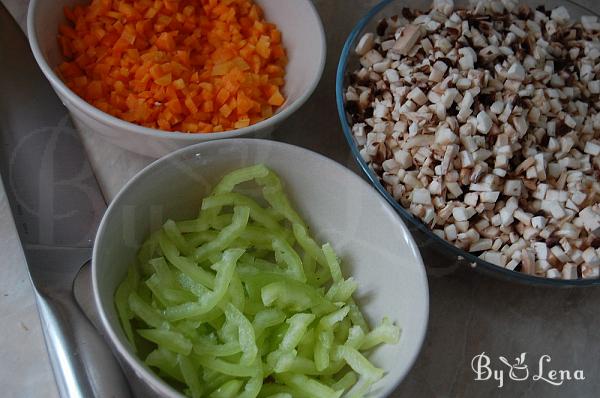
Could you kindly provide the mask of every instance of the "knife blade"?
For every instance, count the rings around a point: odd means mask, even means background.
[[[128,385],[118,364],[109,347],[76,304],[73,294],[74,279],[81,268],[91,257],[91,248],[97,227],[106,205],[89,164],[84,150],[65,109],[36,65],[25,36],[4,6],[0,4],[0,130],[0,171],[13,216],[26,258],[46,345],[59,391],[61,397],[130,397]]]

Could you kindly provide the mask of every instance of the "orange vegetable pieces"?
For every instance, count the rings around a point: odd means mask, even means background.
[[[262,57],[266,59],[268,59],[271,53],[270,44],[270,39],[268,36],[262,35],[259,39],[256,46],[256,50],[258,54]]]
[[[280,106],[284,103],[285,99],[278,89],[277,90],[274,94],[273,92],[272,96],[269,98],[268,103],[271,105],[276,106]]]
[[[242,116],[243,115],[248,115],[248,114],[254,107],[255,102],[251,100],[243,91],[239,91],[237,97],[237,109],[238,115]]]
[[[162,130],[196,133],[216,132],[246,127],[271,116],[285,101],[282,91],[287,59],[280,32],[275,25],[265,21],[259,7],[251,0],[93,0],[90,4],[64,8],[67,23],[58,28],[58,42],[65,60],[56,70],[68,86],[84,99],[101,110],[127,121]]]

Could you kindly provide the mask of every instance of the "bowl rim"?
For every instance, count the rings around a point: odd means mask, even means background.
[[[320,55],[319,64],[314,78],[297,99],[270,117],[247,127],[215,133],[187,133],[180,131],[166,131],[143,126],[120,119],[101,110],[92,105],[79,96],[68,87],[49,65],[40,47],[35,22],[37,16],[38,6],[43,0],[30,0],[27,15],[27,34],[29,43],[35,59],[39,67],[54,89],[74,107],[87,116],[103,124],[145,136],[163,139],[171,139],[188,142],[197,142],[236,137],[256,133],[264,129],[278,124],[296,112],[311,96],[320,82],[325,66],[327,51],[326,37],[321,18],[315,6],[311,0],[296,0],[304,2],[317,22],[320,41]]]
[[[302,147],[277,141],[254,138],[235,138],[230,140],[217,140],[202,142],[182,148],[154,161],[133,176],[120,190],[109,205],[99,225],[93,247],[91,273],[94,304],[99,314],[100,326],[105,332],[109,341],[118,353],[133,370],[135,374],[154,390],[168,397],[179,398],[183,396],[143,364],[117,336],[115,330],[110,324],[105,308],[107,304],[101,298],[98,286],[99,271],[98,266],[99,247],[102,242],[105,228],[109,218],[124,195],[146,174],[160,168],[163,164],[184,156],[198,152],[212,146],[247,145],[268,146],[275,149],[289,150],[301,152],[307,160],[320,161],[355,180],[367,191],[373,193],[394,218],[391,222],[398,224],[406,237],[409,248],[412,253],[423,297],[419,297],[422,303],[422,323],[415,329],[415,337],[418,343],[411,347],[406,359],[406,367],[382,390],[380,396],[385,397],[398,387],[413,367],[423,347],[429,323],[429,288],[426,270],[422,257],[416,243],[403,219],[394,211],[389,204],[373,191],[372,186],[357,174],[335,161],[321,154]]]
[[[463,259],[475,265],[475,269],[480,268],[492,275],[509,280],[534,285],[561,287],[589,286],[600,285],[600,279],[554,279],[527,274],[507,269],[483,260],[472,254],[457,247],[433,233],[423,222],[399,204],[384,187],[376,174],[362,157],[353,136],[346,112],[344,102],[346,68],[353,49],[358,36],[380,11],[396,0],[381,0],[360,19],[347,38],[344,44],[337,67],[336,78],[336,104],[342,129],[353,158],[372,185],[401,216],[402,220],[407,220],[410,224],[426,235],[428,239],[448,250],[459,259]],[[565,3],[598,15],[587,8],[566,0]]]

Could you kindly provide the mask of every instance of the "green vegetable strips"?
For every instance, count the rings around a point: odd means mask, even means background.
[[[344,278],[340,261],[331,244],[318,244],[284,192],[284,187],[278,176],[261,164],[233,171],[226,175],[203,201],[197,218],[177,221],[167,220],[161,229],[153,232],[140,248],[136,261],[129,268],[126,277],[115,292],[115,306],[124,333],[135,352],[160,376],[185,395],[195,398],[316,397],[364,396],[385,373],[367,359],[366,351],[382,344],[397,344],[401,330],[387,317],[371,331],[353,296],[359,285],[353,278]],[[246,188],[254,182],[263,197],[251,197],[235,190],[243,183]]]

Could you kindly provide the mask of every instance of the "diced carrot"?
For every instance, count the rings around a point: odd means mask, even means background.
[[[198,124],[194,122],[183,122],[181,126],[181,130],[184,132],[194,132],[198,131]]]
[[[169,12],[173,13],[177,12],[178,8],[178,1],[176,0],[164,0],[164,6],[165,10],[169,11]]]
[[[198,129],[196,132],[206,133],[213,132],[213,127],[211,124],[203,122],[198,122]]]
[[[195,10],[195,7],[192,5],[188,5],[183,8],[182,13],[185,16],[189,17],[193,15]]]
[[[254,104],[252,100],[247,97],[243,91],[239,91],[237,97],[237,111],[238,115],[247,115],[250,110],[252,109]]]
[[[216,65],[212,68],[212,73],[211,71],[212,76],[222,76],[228,73],[232,66],[230,62],[224,62]]]
[[[136,50],[138,49],[128,49],[127,51],[127,55],[133,62],[137,62],[139,59],[139,52]]]
[[[265,26],[262,22],[256,21],[255,20],[253,27],[254,30],[262,34],[263,33],[265,32]]]
[[[111,18],[118,20],[122,19],[122,17],[123,17],[121,13],[116,11],[108,11],[105,15]]]
[[[261,109],[261,114],[263,118],[267,118],[272,116],[273,112],[272,107],[269,105],[263,105]]]
[[[184,102],[184,104],[191,113],[192,115],[198,112],[198,109],[193,100],[191,97],[187,97]]]
[[[74,77],[73,81],[77,87],[81,89],[87,86],[88,80],[86,76],[79,76],[75,78]]]
[[[72,81],[72,78],[74,78],[82,75],[83,71],[78,67],[76,63],[72,62],[64,62],[66,63],[61,64],[59,68],[59,71],[62,77],[68,80],[68,81]]]
[[[280,31],[276,29],[272,29],[270,32],[270,38],[272,43],[280,43],[281,41],[281,35]]]
[[[125,87],[124,83],[120,81],[116,81],[114,85],[114,88],[117,93],[124,93],[126,88]]]
[[[183,109],[178,99],[176,98],[175,98],[166,103],[167,110],[168,109],[175,114],[179,114],[182,113]]]
[[[284,79],[279,77],[275,78],[271,78],[269,82],[274,85],[279,86],[283,86],[284,84]]]
[[[189,64],[190,60],[189,53],[189,51],[183,50],[178,50],[175,55],[175,59],[176,59],[185,65]]]
[[[180,79],[175,80],[173,83],[173,85],[176,89],[181,90],[185,88],[186,86],[186,85],[183,79],[180,78]]]
[[[160,49],[166,51],[174,51],[175,49],[175,42],[173,38],[170,33],[164,32],[160,34],[155,43],[156,46]]]
[[[100,79],[105,76],[109,74],[111,67],[110,65],[102,64],[96,64],[93,68],[93,70],[92,75],[96,78]]]
[[[286,101],[280,90],[283,85],[287,58],[281,42],[281,33],[274,24],[265,21],[259,7],[251,0],[93,0],[90,4],[64,8],[67,23],[59,27],[58,44],[66,60],[56,69],[68,86],[99,109],[122,119],[148,127],[202,133],[217,132],[235,128],[242,128],[271,116],[276,108]]]
[[[137,13],[131,4],[130,4],[123,2],[119,2],[118,5],[118,11],[122,14],[127,18],[133,18],[135,17]]]
[[[226,102],[230,95],[230,92],[226,89],[221,89],[218,93],[216,97],[216,99],[218,104],[223,104]]]
[[[279,91],[278,91],[270,97],[268,101],[269,104],[275,106],[281,106],[285,101],[285,99]]]
[[[269,75],[274,76],[282,76],[284,75],[284,71],[283,68],[277,65],[268,65],[265,69],[265,70]]]
[[[231,107],[227,104],[225,104],[219,108],[219,112],[224,116],[227,117],[231,114],[232,110]]]
[[[236,122],[234,124],[234,128],[238,129],[241,128],[246,127],[250,125],[250,119],[246,118],[244,119],[240,119]]]
[[[280,46],[276,46],[274,47],[273,47],[271,52],[271,56],[276,59],[283,59],[285,56],[285,50]]]
[[[270,39],[268,36],[262,35],[256,45],[256,50],[259,55],[264,58],[269,58],[270,54],[271,54],[270,43]]]
[[[155,83],[161,86],[166,86],[172,83],[172,77],[171,73],[168,73],[154,80]]]
[[[102,98],[103,94],[102,83],[99,81],[93,81],[88,84],[86,92],[88,97],[93,100],[96,100]]]
[[[98,40],[102,40],[105,35],[106,35],[106,31],[104,29],[100,28],[96,28],[92,30],[92,32],[96,37]]]
[[[270,98],[276,94],[279,90],[277,86],[273,85],[268,85],[268,86],[264,88],[264,92],[268,99],[269,98]]]
[[[159,78],[164,75],[164,72],[162,67],[158,64],[151,66],[149,71],[151,76],[155,79]]]
[[[214,110],[214,106],[213,101],[209,100],[202,102],[202,111],[208,113],[212,113]]]
[[[146,11],[145,15],[144,13],[144,18],[149,19],[151,19],[155,17],[159,10],[157,8],[151,7]]]
[[[165,119],[161,117],[159,117],[157,121],[158,127],[163,130],[170,130],[171,126],[169,122]]]

